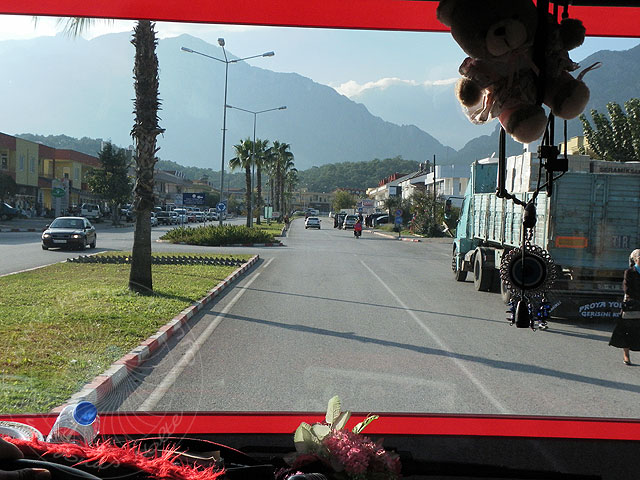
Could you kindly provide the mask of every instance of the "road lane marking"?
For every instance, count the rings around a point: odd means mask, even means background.
[[[217,327],[241,297],[259,276],[263,270],[267,268],[274,258],[270,258],[261,268],[261,271],[256,273],[225,307],[201,334],[186,352],[180,360],[171,370],[149,396],[140,406],[136,411],[152,411],[161,399],[173,385],[177,379],[192,360]]]
[[[450,356],[456,365],[480,391],[502,414],[506,414],[510,413],[508,409],[490,392],[488,388],[484,386],[480,380],[475,377],[462,361],[454,356],[447,344],[434,333],[393,291],[368,265],[361,260],[363,265],[383,286],[394,298],[396,301],[414,320],[439,346],[448,356]]]

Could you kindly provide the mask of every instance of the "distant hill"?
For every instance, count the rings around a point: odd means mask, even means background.
[[[84,137],[80,139],[74,138],[67,135],[46,135],[48,136],[28,133],[14,135],[17,137],[40,144],[59,149],[70,149],[90,155],[97,156],[101,149],[103,140]]]
[[[72,40],[62,35],[23,40],[0,41],[3,71],[0,81],[0,91],[4,91],[0,131],[12,134],[23,132],[109,139],[117,145],[131,145],[133,83],[132,73],[134,49],[130,42],[130,33],[103,35],[88,41],[80,38]],[[255,111],[286,105],[288,109],[259,115],[257,121],[257,138],[289,142],[298,168],[303,169],[328,163],[400,156],[422,162],[434,153],[441,156],[453,151],[429,134],[412,125],[396,125],[373,115],[363,106],[338,93],[332,88],[295,73],[279,73],[240,62],[229,66],[228,104]],[[167,130],[158,138],[159,158],[190,166],[219,168],[221,157],[224,81],[224,68],[217,62],[181,51],[182,46],[214,55],[220,55],[220,48],[190,35],[159,40],[157,49],[160,73],[160,126]],[[233,157],[233,145],[253,133],[253,115],[232,109],[227,111],[226,159]],[[268,59],[263,63],[268,69]]]
[[[299,186],[315,192],[330,192],[338,188],[355,188],[362,189],[377,186],[379,181],[396,172],[409,173],[418,170],[418,162],[410,160],[405,160],[400,157],[395,157],[382,160],[376,159],[366,162],[345,162],[325,165],[298,172]]]
[[[299,171],[299,187],[304,187],[311,191],[324,192],[329,192],[339,188],[367,188],[377,185],[380,180],[396,172],[412,172],[418,169],[418,162],[410,160],[405,160],[400,157],[395,157],[382,160],[376,159],[366,162],[349,162],[330,164]],[[93,139],[86,137],[78,139],[65,135],[47,136],[25,133],[17,137],[61,149],[70,149],[97,156],[102,146],[103,139]],[[220,171],[207,168],[185,166],[173,161],[159,160],[156,165],[157,169],[182,172],[188,180],[199,180],[206,176],[208,180],[214,187],[219,188]],[[225,188],[245,188],[245,178],[244,173],[236,172],[231,173],[225,172]]]
[[[419,162],[431,160],[435,153],[439,164],[466,164],[497,152],[497,121],[482,127],[471,125],[456,106],[452,84],[426,86],[405,84],[362,91],[353,101],[334,90],[295,73],[278,73],[241,62],[230,66],[227,104],[256,111],[287,105],[287,110],[264,113],[257,117],[257,136],[262,139],[279,140],[290,144],[298,170],[307,170],[314,166],[400,157]],[[66,136],[102,138],[122,146],[131,145],[133,83],[131,77],[134,50],[128,33],[101,36],[89,41],[61,36],[21,40],[0,41],[3,70],[0,80],[0,91],[4,92],[0,130],[5,133],[32,132],[55,139]],[[213,170],[220,168],[224,69],[216,62],[182,52],[181,46],[216,55],[220,48],[192,36],[183,36],[159,40],[157,49],[160,63],[160,125],[167,130],[158,140],[158,158],[184,165]],[[581,61],[582,68],[600,60],[604,66],[587,74],[585,80],[592,91],[587,113],[592,107],[604,112],[609,101],[621,103],[640,94],[640,45],[626,51],[600,51]],[[233,156],[233,145],[253,134],[253,115],[232,109],[227,111],[226,160]],[[569,136],[582,134],[580,121],[569,122]],[[464,146],[456,152],[443,137]],[[87,145],[74,148],[89,154],[94,147]],[[556,141],[561,141],[562,125],[557,122]],[[510,143],[507,151],[517,153],[522,147]]]

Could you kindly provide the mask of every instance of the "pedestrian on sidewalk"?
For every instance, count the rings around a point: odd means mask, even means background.
[[[629,354],[630,350],[635,351],[640,351],[640,249],[636,249],[629,255],[630,266],[624,273],[623,286],[624,296],[622,312],[616,324],[609,343],[612,346],[623,349],[623,363],[626,365],[632,365]]]

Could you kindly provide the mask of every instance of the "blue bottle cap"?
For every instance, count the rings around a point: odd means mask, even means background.
[[[76,405],[73,412],[73,416],[76,422],[82,425],[91,425],[95,420],[97,416],[97,409],[91,402],[87,401],[82,401]]]

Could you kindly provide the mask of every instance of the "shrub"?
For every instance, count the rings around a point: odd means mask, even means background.
[[[227,225],[207,225],[209,226],[189,227],[179,227],[171,230],[161,237],[162,240],[167,240],[173,243],[185,243],[193,245],[210,246],[219,246],[236,244],[255,243],[271,243],[275,242],[273,234],[257,229],[250,228],[245,226]]]

